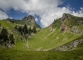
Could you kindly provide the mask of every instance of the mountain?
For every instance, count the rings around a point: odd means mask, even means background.
[[[68,38],[68,40],[70,39],[71,41],[66,43],[66,44],[63,44],[63,45],[59,46],[53,50],[60,50],[60,51],[70,51],[70,50],[77,50],[77,49],[81,49],[81,47],[78,47],[83,44],[83,28],[82,27],[83,27],[83,18],[82,17],[77,17],[69,14],[64,14],[63,17],[61,18],[61,22],[62,23],[60,27],[60,29],[63,33],[70,33],[73,34],[73,36],[72,35],[70,35],[71,36],[71,38]],[[66,36],[64,40],[66,40],[67,38]],[[73,37],[74,39],[72,39]],[[74,36],[75,36],[75,37]],[[71,39],[72,39],[72,40]]]
[[[20,24],[24,25],[25,24],[32,27],[34,26],[38,28],[40,28],[40,26],[36,23],[35,19],[36,18],[31,15],[27,16],[29,17],[25,17],[21,20],[10,19],[6,19],[9,21],[13,23]]]
[[[17,48],[17,45],[22,45],[18,43],[23,43],[22,46],[25,45],[25,42],[22,41],[26,41],[37,33],[41,28],[40,27],[36,22],[34,17],[30,15],[31,16],[25,17],[21,20],[8,19],[4,20],[0,20],[0,44],[2,47],[6,47],[5,46],[10,48],[16,46]]]
[[[83,27],[82,29],[83,25],[83,18],[82,17],[78,17],[68,14],[64,13],[66,14],[62,14],[64,15],[60,18],[56,20],[54,20],[54,22],[49,26],[43,29],[30,39],[28,42],[31,50],[35,50],[39,51],[44,50],[42,51],[55,50],[61,50],[59,49],[61,45],[62,46],[61,49],[63,46],[66,47],[63,45],[67,45],[67,47],[62,50],[62,51],[66,49],[67,50],[72,50],[76,48],[78,48],[76,47],[82,43],[81,39],[82,40],[83,40],[82,36],[83,38]],[[66,48],[68,47],[69,45],[69,48]],[[71,47],[72,46],[74,47]]]
[[[29,60],[83,60],[83,52],[82,54],[83,50],[83,18],[81,17],[77,17],[70,14],[64,13],[62,17],[58,19],[54,20],[54,22],[49,26],[45,28],[41,29],[37,23],[35,21],[33,16],[24,17],[22,20],[16,20],[10,19],[4,20],[0,20],[0,60],[24,60],[22,59]],[[34,32],[35,30],[36,32],[36,33]],[[6,35],[5,33],[6,31]],[[36,27],[33,27],[34,26]]]
[[[25,17],[22,19],[22,23],[24,23],[28,25],[33,26],[40,27],[36,22],[34,17],[31,15],[27,16],[29,17]]]
[[[18,30],[20,29],[22,30],[23,28],[24,27],[22,26],[26,24],[28,27],[29,25],[28,29],[31,25],[32,28],[32,26],[36,26],[38,31],[37,23],[35,22],[35,18],[32,16],[31,15],[27,17],[25,17],[21,20],[10,20],[12,19],[5,20],[1,20],[0,22],[2,26],[3,27],[7,29],[8,29],[8,31],[14,34],[15,38],[16,42],[17,40],[16,46],[19,45],[20,47],[20,44],[18,44],[20,40],[26,41],[24,40],[26,40],[25,37],[28,38],[26,37],[31,37],[27,39],[29,40],[25,42],[28,42],[26,43],[25,43],[21,41],[23,44],[22,47],[21,47],[17,48],[14,47],[14,48],[19,50],[20,49],[23,47],[25,47],[29,50],[34,50],[38,51],[43,50],[43,51],[54,50],[63,50],[61,49],[66,50],[64,49],[68,50],[72,50],[76,48],[77,48],[78,45],[82,43],[83,31],[83,27],[82,29],[83,25],[83,19],[82,17],[78,17],[65,13],[64,13],[62,17],[58,19],[54,20],[54,22],[49,26],[43,29],[42,29],[37,33],[35,34],[37,35],[31,36],[23,33],[23,31],[18,32],[20,31]],[[18,26],[19,29],[18,28],[16,31],[15,27]],[[23,25],[20,27],[23,27],[21,28],[19,28],[20,25],[21,24]],[[69,48],[67,47],[68,45],[69,47]],[[32,32],[31,34],[33,35]],[[27,46],[28,44],[28,48]],[[63,48],[64,47],[66,48]]]

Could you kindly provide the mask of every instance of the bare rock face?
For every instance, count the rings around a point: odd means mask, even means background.
[[[68,16],[68,14],[64,13],[61,19],[61,22],[65,22],[64,21]]]
[[[79,30],[77,26],[73,26],[71,30],[74,34],[78,32]]]
[[[60,26],[60,30],[64,32],[68,31],[69,28],[67,27],[68,26],[63,23],[67,20],[65,19],[68,18],[68,14],[64,13],[61,19],[62,25]]]
[[[83,30],[81,29],[77,26],[73,26],[71,29],[71,31],[73,34],[77,34],[76,33],[80,35],[83,35]]]
[[[64,23],[60,26],[60,30],[63,32],[69,32],[70,30],[70,28],[66,25]]]
[[[31,24],[35,24],[36,22],[35,23],[35,18],[31,15],[27,16],[29,17],[25,17],[21,20],[24,21],[26,22],[24,23],[31,25]]]
[[[66,31],[67,27],[66,25],[62,25],[60,29],[62,31]]]
[[[30,15],[28,17],[24,17],[21,22],[29,26],[33,27],[34,26],[40,28],[40,26],[36,23],[35,18],[34,16]]]
[[[21,20],[33,21],[35,21],[35,18],[31,15],[27,16],[29,17],[25,17]]]
[[[83,39],[79,40],[76,40],[65,45],[61,46],[58,47],[53,50],[57,51],[70,51],[75,49],[79,44],[83,42]]]

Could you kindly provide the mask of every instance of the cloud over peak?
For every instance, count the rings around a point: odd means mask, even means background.
[[[3,11],[7,11],[11,9],[13,9],[17,11],[19,11],[23,13],[27,13],[31,15],[31,14],[35,16],[35,14],[39,16],[40,18],[40,20],[42,27],[46,27],[51,24],[54,20],[55,19],[60,18],[63,14],[64,13],[69,13],[76,16],[80,16],[83,17],[83,8],[80,8],[82,9],[77,12],[73,11],[72,12],[70,8],[72,7],[57,7],[62,4],[63,4],[63,1],[61,0],[16,0],[18,1],[12,0],[0,0],[0,9],[4,10],[2,11],[0,11],[4,13],[6,19],[8,17],[6,13],[4,12]],[[36,21],[39,21],[37,19],[36,17]],[[1,13],[0,14],[1,16]],[[1,20],[1,17],[0,18]]]

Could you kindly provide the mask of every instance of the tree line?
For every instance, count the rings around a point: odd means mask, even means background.
[[[2,28],[2,29],[0,33],[0,44],[9,45],[7,44],[12,45],[13,44],[14,45],[15,43],[15,39],[13,34],[8,32],[8,30],[6,28]]]
[[[37,31],[35,25],[32,29],[31,27],[28,28],[26,24],[22,26],[17,26],[16,24],[15,29],[19,31],[21,34],[22,35],[25,37],[28,37],[25,35],[31,35],[31,33],[34,33],[34,35]]]

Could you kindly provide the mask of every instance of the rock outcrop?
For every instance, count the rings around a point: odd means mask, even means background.
[[[30,15],[28,17],[24,17],[21,22],[22,23],[23,23],[29,26],[34,27],[34,26],[40,28],[40,26],[36,23],[35,18],[34,16]]]
[[[68,16],[68,14],[64,13],[61,19],[61,22],[65,22],[64,21]]]
[[[75,49],[79,44],[83,42],[83,39],[79,40],[76,40],[69,43],[62,46],[60,46],[52,50],[59,51],[70,51]]]

